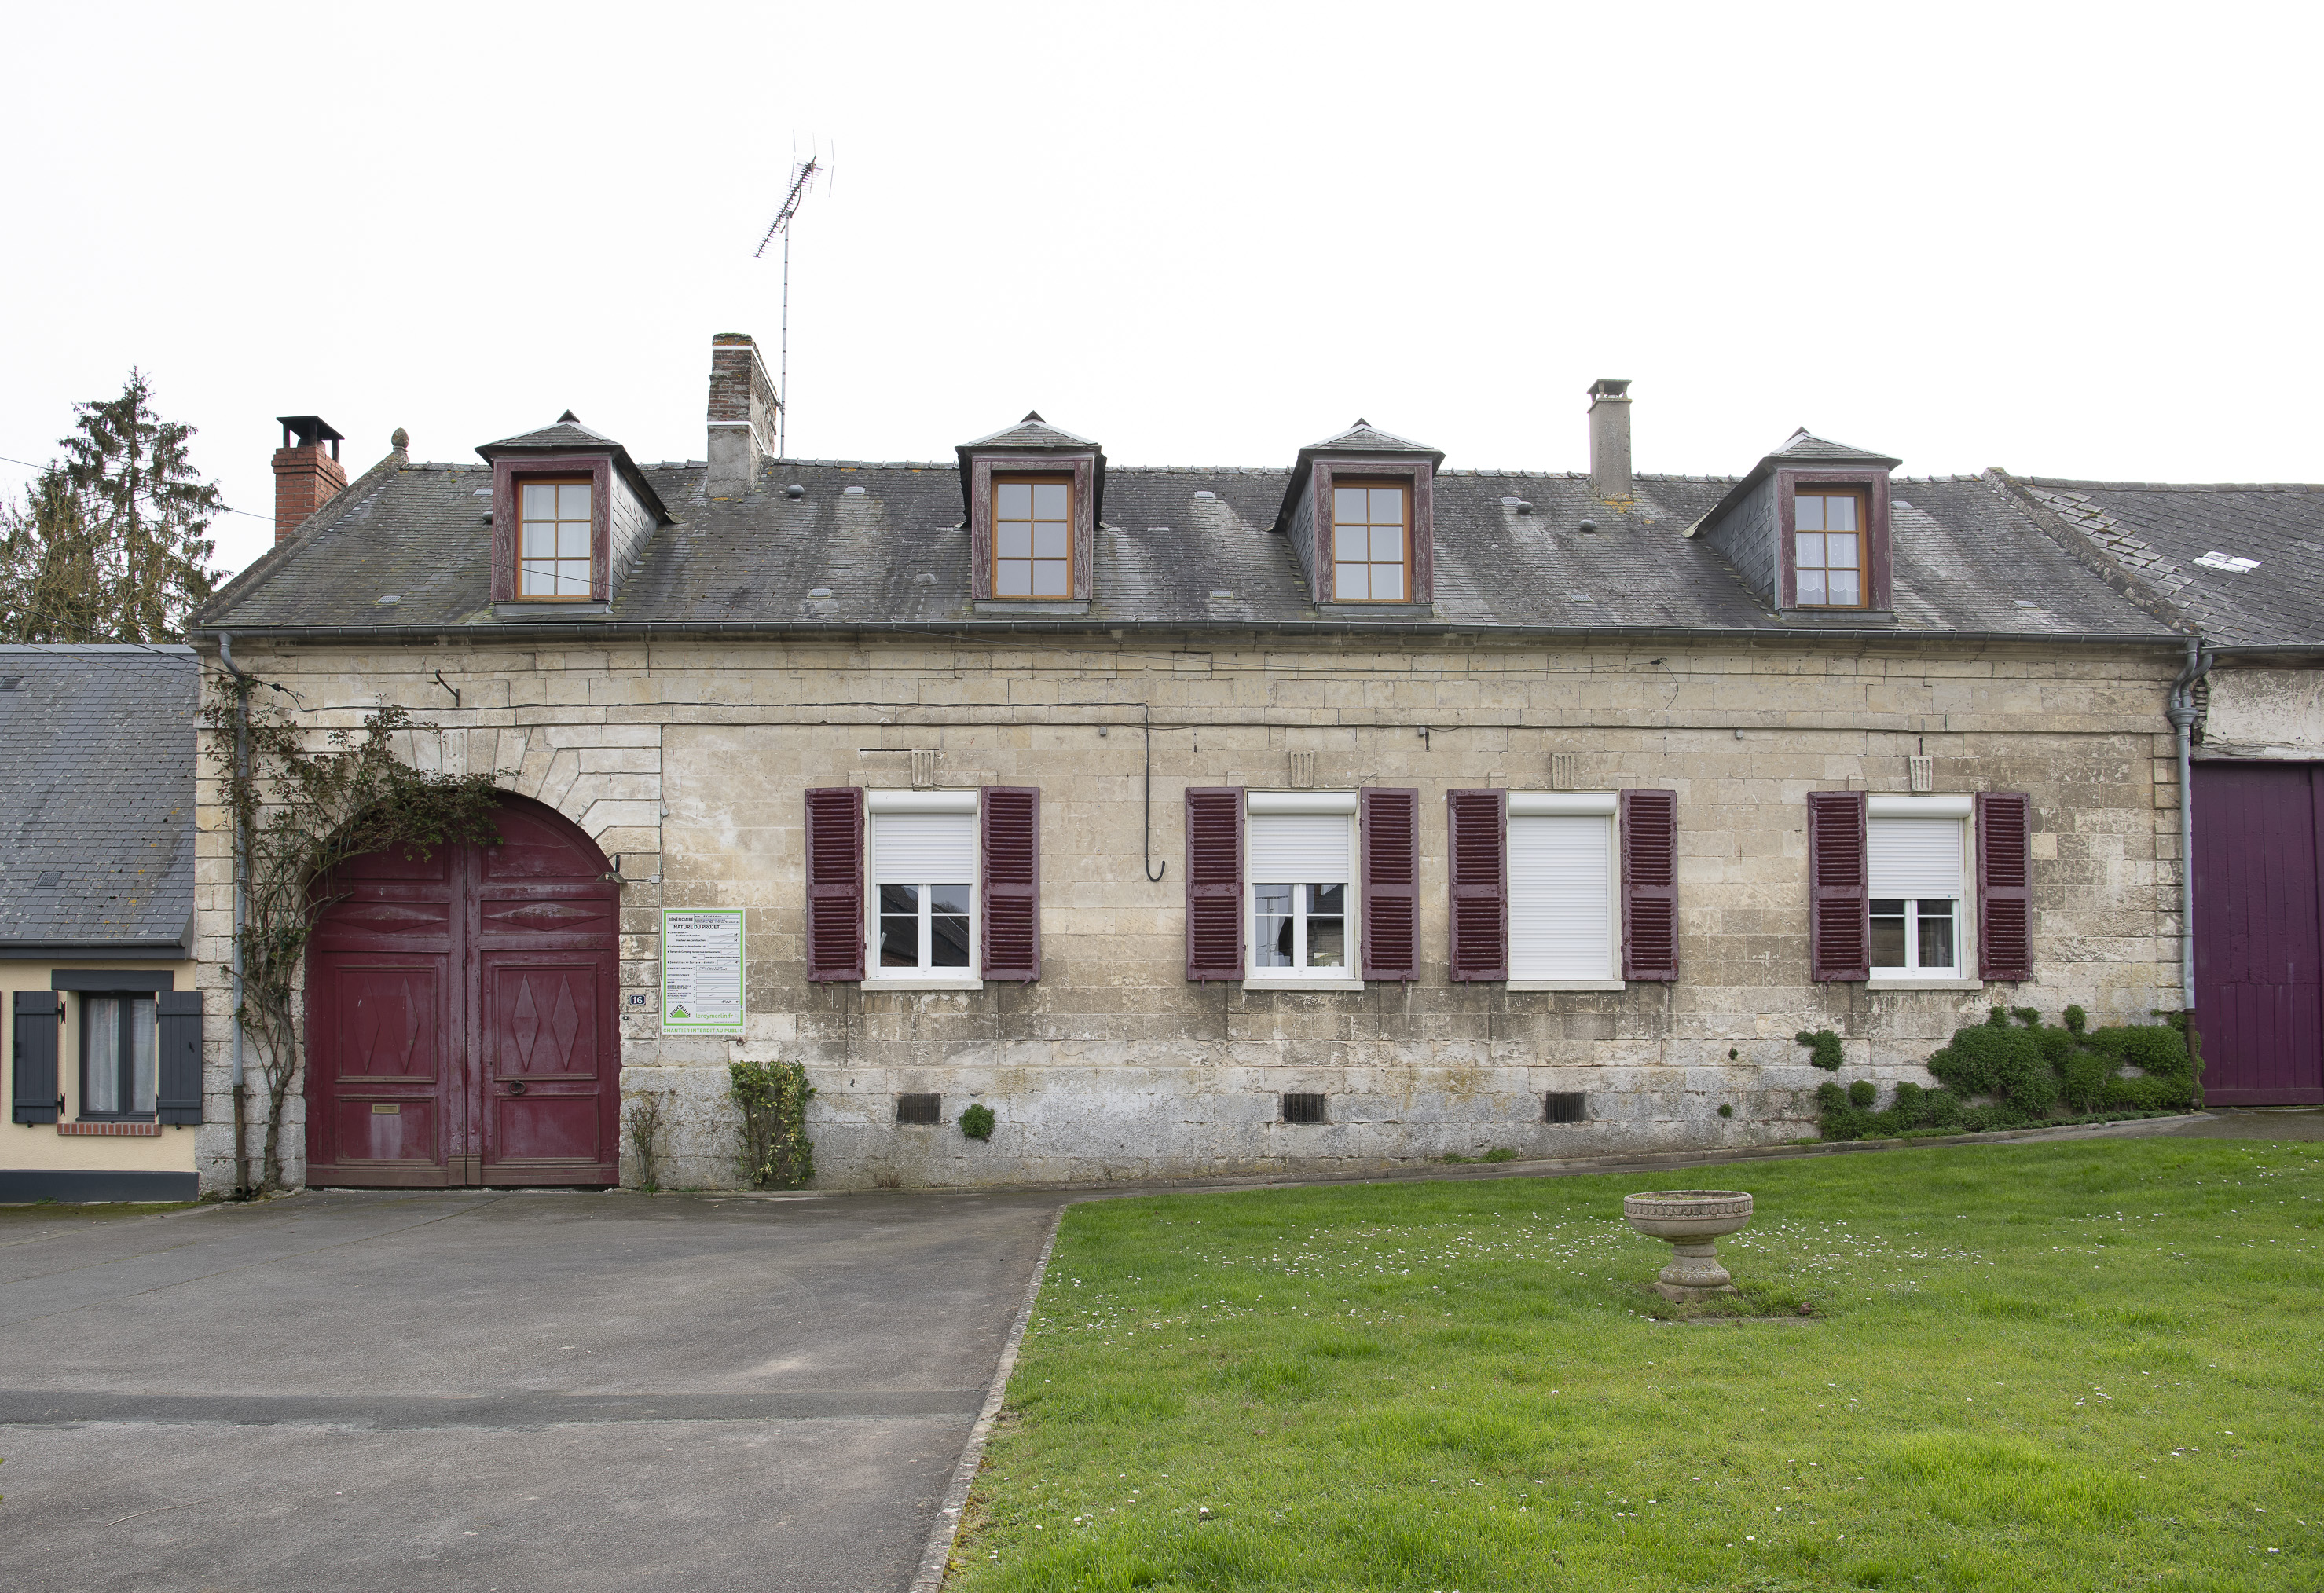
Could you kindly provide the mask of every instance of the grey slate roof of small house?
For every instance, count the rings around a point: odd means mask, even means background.
[[[160,952],[185,946],[194,904],[195,719],[199,664],[188,646],[0,646],[0,954]]]
[[[2311,645],[2324,643],[2324,484],[2190,485],[2018,478],[2020,488],[2181,612],[2214,643],[2230,646]],[[2213,553],[2258,561],[2248,570],[2221,569],[2197,562]]]
[[[753,493],[713,502],[700,462],[641,467],[675,521],[659,529],[600,622],[753,628],[881,624],[967,626],[1028,622],[978,611],[970,599],[958,470],[953,463],[769,462]],[[1597,498],[1586,474],[1454,469],[1435,475],[1435,625],[1789,632],[1711,548],[1680,534],[1729,491],[1734,478],[1639,475],[1632,501],[1618,507]],[[410,464],[391,455],[219,594],[199,616],[206,628],[458,627],[490,622],[488,466]],[[1271,532],[1291,473],[1281,468],[1189,468],[1110,465],[1088,614],[1071,622],[1271,628],[1319,622],[1288,538]],[[2003,483],[1980,478],[1898,479],[1894,489],[1895,614],[1904,631],[2165,636],[2169,629],[2116,593],[2040,529]],[[1418,615],[1383,610],[1379,624],[1415,623]],[[582,623],[568,612],[545,609],[543,621]]]

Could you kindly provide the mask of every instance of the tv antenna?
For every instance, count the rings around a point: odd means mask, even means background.
[[[782,292],[779,356],[777,417],[777,457],[785,457],[785,437],[791,395],[788,384],[788,318],[790,272],[790,225],[818,173],[827,176],[831,161],[820,152],[811,153],[804,161],[794,159],[790,186],[778,213],[755,250],[753,258],[760,258],[779,235],[782,241]]]

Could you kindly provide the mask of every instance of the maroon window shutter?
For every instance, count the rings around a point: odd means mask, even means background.
[[[1622,978],[1626,981],[1674,981],[1677,977],[1676,877],[1676,796],[1669,790],[1636,789],[1618,792],[1622,883]]]
[[[1032,981],[1040,978],[1038,831],[1039,827],[1039,790],[1028,787],[983,787],[979,800],[982,976],[990,980]]]
[[[2030,796],[2023,793],[1983,793],[1976,797],[1979,978],[1993,981],[2021,981],[2032,979],[2030,879],[2030,839],[2032,821]]]
[[[865,977],[864,922],[866,910],[863,881],[864,795],[861,787],[812,788],[807,791],[807,957],[810,981],[860,981]]]
[[[1189,788],[1185,793],[1186,837],[1186,978],[1191,981],[1241,980],[1244,976],[1243,791],[1241,787]]]
[[[1812,979],[1818,981],[1865,981],[1869,978],[1867,806],[1863,792],[1812,792],[1808,794],[1811,963]]]
[[[1506,792],[1497,789],[1458,789],[1448,792],[1450,926],[1449,973],[1452,981],[1489,981],[1508,980],[1508,864]]]
[[[1418,977],[1418,793],[1417,789],[1364,787],[1360,790],[1361,861],[1361,977],[1368,981],[1416,981]]]

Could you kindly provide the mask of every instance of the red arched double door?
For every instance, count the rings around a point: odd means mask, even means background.
[[[510,796],[496,814],[499,845],[440,848],[423,860],[390,850],[346,864],[330,886],[342,898],[327,911],[309,945],[307,984],[307,1146],[311,1185],[612,1184],[619,1180],[618,889],[604,854],[579,828],[543,806]]]

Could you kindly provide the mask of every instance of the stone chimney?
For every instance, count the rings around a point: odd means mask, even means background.
[[[317,416],[278,417],[284,438],[272,461],[277,482],[275,540],[278,544],[292,536],[306,520],[346,487],[347,479],[338,457],[342,435]]]
[[[1589,389],[1591,474],[1594,494],[1605,500],[1626,500],[1633,495],[1630,400],[1626,396],[1629,380],[1600,379]]]
[[[753,490],[761,461],[776,455],[779,399],[752,336],[731,333],[714,336],[708,402],[707,493],[714,498],[730,496]]]

